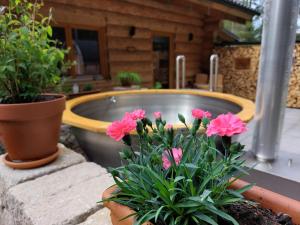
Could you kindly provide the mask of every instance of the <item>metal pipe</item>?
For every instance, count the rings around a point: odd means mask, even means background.
[[[213,54],[212,56],[211,54],[210,61],[210,72],[209,89],[211,91],[215,91],[217,88],[217,82],[218,70],[219,58],[217,54]]]
[[[215,55],[215,80],[214,78],[215,91],[217,91],[218,85],[218,71],[219,63],[219,59],[218,55]]]
[[[185,86],[186,70],[186,65],[185,56],[183,55],[178,55],[176,58],[176,89],[180,89],[180,61],[182,61],[182,69],[181,67],[182,71],[181,71],[182,73],[182,88],[186,87]]]
[[[186,60],[185,56],[182,56],[182,88],[184,89],[185,88],[186,74]]]
[[[288,82],[292,65],[292,58],[296,35],[296,29],[299,6],[299,0],[266,0],[264,8],[264,16],[261,53],[259,74],[256,98],[256,111],[255,118],[256,124],[254,132],[253,143],[252,148],[257,158],[263,161],[273,161],[276,157],[279,150],[280,140],[283,122],[288,86]]]

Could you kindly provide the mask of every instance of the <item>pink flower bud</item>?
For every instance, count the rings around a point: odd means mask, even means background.
[[[161,112],[154,112],[153,114],[155,118],[156,119],[160,119],[161,117]]]
[[[199,109],[193,109],[192,112],[192,116],[197,119],[207,118],[211,118],[211,116],[212,116],[210,112]]]

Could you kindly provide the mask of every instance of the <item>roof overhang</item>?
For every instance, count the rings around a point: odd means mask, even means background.
[[[259,15],[260,13],[259,12],[248,7],[243,6],[231,0],[187,0],[190,2],[206,8],[209,9],[215,10],[234,17],[238,18],[242,20],[251,20],[254,15]]]

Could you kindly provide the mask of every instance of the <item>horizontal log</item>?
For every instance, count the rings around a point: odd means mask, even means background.
[[[202,45],[198,44],[186,43],[176,43],[175,50],[176,53],[199,53],[199,54],[201,53]]]
[[[153,65],[146,62],[116,62],[110,64],[110,71],[112,75],[115,75],[120,72],[125,71],[130,71],[139,73],[143,72],[147,72],[153,74]]]
[[[108,41],[108,49],[110,49],[127,50],[128,52],[145,51],[151,51],[152,49],[152,44],[151,40],[141,39],[122,38],[109,38]]]
[[[53,24],[55,25],[68,24],[85,26],[90,27],[104,27],[106,23],[105,22],[105,17],[100,15],[100,17],[98,12],[91,11],[89,12],[85,10],[78,8],[67,7],[65,6],[54,4],[56,5],[50,4],[47,2],[43,8],[41,9],[41,13],[45,15],[49,15],[49,8],[53,6],[53,10],[52,12],[54,20]]]
[[[143,51],[129,52],[126,50],[110,50],[109,53],[109,61],[112,62],[147,62],[151,64],[152,62],[152,52],[150,51]]]
[[[184,25],[176,23],[167,22],[154,19],[143,18],[141,17],[137,19],[136,17],[132,16],[116,14],[108,16],[107,19],[107,24],[117,25],[130,26],[134,26],[144,28],[148,28],[154,31],[160,31],[172,33],[186,33],[193,32],[198,35],[202,33],[202,31],[201,27],[199,27],[191,25]]]
[[[148,7],[151,9],[155,10],[160,9],[160,10],[174,13],[181,15],[183,15],[200,19],[204,18],[202,17],[204,16],[200,14],[199,11],[195,10],[192,8],[187,4],[185,4],[184,8],[182,5],[180,6],[177,4],[169,3],[162,1],[158,1],[140,0],[125,0],[125,1],[138,4],[144,7]]]
[[[190,41],[189,38],[189,33],[177,33],[175,36],[175,42],[177,43],[181,42],[179,43],[202,43],[203,38],[204,34],[203,33],[196,35],[195,36],[193,32],[189,32],[193,34],[193,40]]]
[[[134,4],[117,0],[101,0],[101,2],[92,0],[82,0],[78,1],[70,0],[49,0],[49,1],[62,4],[76,6],[80,8],[93,9],[115,13],[133,16],[135,17],[140,17],[147,18],[164,21],[169,21],[173,23],[201,26],[203,25],[201,20],[195,18],[187,17],[186,16],[159,10],[152,10],[145,7],[142,7],[136,4]]]
[[[107,28],[107,36],[110,37],[129,37],[129,30],[130,26],[124,26],[112,25],[108,25]],[[151,38],[152,34],[150,30],[148,29],[140,28],[136,28],[134,37],[133,35],[132,38],[135,39],[147,39]]]

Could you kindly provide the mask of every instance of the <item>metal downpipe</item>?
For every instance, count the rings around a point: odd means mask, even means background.
[[[256,98],[256,108],[255,121],[256,123],[254,131],[253,143],[252,148],[256,157],[260,160],[265,161],[271,161],[275,159],[279,150],[283,122],[285,110],[288,87],[288,83],[291,71],[294,46],[295,44],[297,19],[299,10],[299,0],[265,0],[264,16],[260,64]]]

